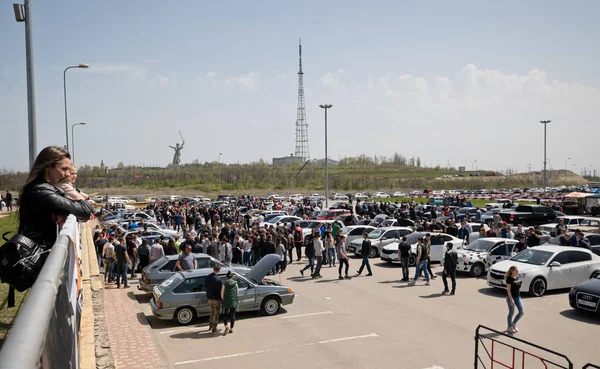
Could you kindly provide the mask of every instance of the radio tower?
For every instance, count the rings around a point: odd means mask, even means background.
[[[308,125],[306,122],[305,99],[304,94],[302,65],[302,53],[301,40],[299,40],[299,61],[298,84],[298,97],[297,112],[296,129],[295,152],[294,156],[302,158],[303,162],[310,159],[308,141]]]

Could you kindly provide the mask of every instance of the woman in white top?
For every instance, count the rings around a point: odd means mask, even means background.
[[[322,239],[321,238],[320,232],[317,230],[314,235],[314,240],[313,240],[315,256],[317,261],[317,265],[314,273],[312,276],[313,280],[315,278],[323,278],[320,274],[323,258],[323,251],[326,251],[325,250]]]

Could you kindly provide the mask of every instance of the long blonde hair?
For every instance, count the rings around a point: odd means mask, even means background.
[[[517,268],[518,267],[514,265],[510,267],[506,273],[505,278],[505,279],[512,275],[512,274]]]

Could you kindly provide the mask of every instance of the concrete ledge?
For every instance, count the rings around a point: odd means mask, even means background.
[[[117,367],[111,353],[96,353],[96,335],[101,333],[96,331],[96,326],[100,323],[106,323],[96,321],[94,309],[99,307],[103,310],[103,303],[94,301],[97,298],[101,298],[104,287],[103,278],[100,274],[98,265],[98,261],[93,242],[93,237],[92,232],[98,221],[93,220],[86,223],[82,228],[82,271],[83,301],[81,327],[80,356],[80,369],[95,369],[99,367],[112,368]],[[98,365],[98,355],[102,356],[102,364]],[[99,314],[104,315],[104,310]]]

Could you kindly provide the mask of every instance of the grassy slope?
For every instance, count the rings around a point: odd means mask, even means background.
[[[0,346],[1,346],[19,310],[27,295],[27,291],[22,293],[18,292],[15,293],[15,308],[8,308],[7,305],[8,285],[5,283],[0,283]],[[0,219],[0,237],[4,232],[11,231],[16,231],[17,227],[17,218],[16,213],[13,213]],[[4,244],[4,240],[0,239],[0,245]],[[9,237],[13,235],[10,233]]]

